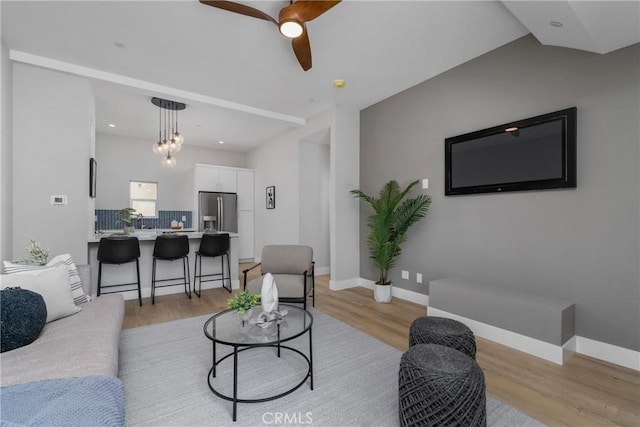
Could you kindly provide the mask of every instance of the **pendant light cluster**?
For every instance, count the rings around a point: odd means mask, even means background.
[[[153,152],[163,156],[162,162],[163,166],[172,167],[176,165],[175,153],[179,152],[184,141],[184,137],[178,132],[178,111],[183,110],[187,107],[184,103],[153,97],[151,102],[159,108],[159,134],[158,141],[153,144]]]

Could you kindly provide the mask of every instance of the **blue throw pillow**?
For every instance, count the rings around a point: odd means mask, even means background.
[[[1,352],[9,351],[29,344],[37,339],[45,325],[47,316],[47,311],[45,302],[42,296],[35,292],[29,290],[17,288],[7,288],[0,291],[1,339]]]

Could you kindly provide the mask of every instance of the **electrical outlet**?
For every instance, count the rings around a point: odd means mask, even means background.
[[[187,220],[186,216],[184,215],[183,214],[181,221],[183,221],[183,222]]]
[[[422,274],[420,273],[416,273],[416,282],[420,284],[422,283]]]
[[[405,270],[402,270],[402,279],[404,279],[408,280],[409,278],[409,272]]]

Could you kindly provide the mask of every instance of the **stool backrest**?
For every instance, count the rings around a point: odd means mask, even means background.
[[[129,236],[112,236],[101,238],[99,244],[97,258],[100,262],[111,264],[120,264],[130,262],[140,257],[140,252],[139,241],[137,237]]]
[[[200,255],[208,256],[212,257],[216,257],[229,252],[230,248],[230,237],[228,233],[210,234],[206,233],[202,236],[200,245],[199,250]]]
[[[182,258],[189,253],[189,243],[187,235],[160,235],[155,239],[153,257],[157,258],[170,260]]]

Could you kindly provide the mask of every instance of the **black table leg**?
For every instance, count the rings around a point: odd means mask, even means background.
[[[310,378],[310,389],[312,390],[314,389],[313,382],[313,357],[312,352],[313,354],[312,347],[312,328],[309,328],[309,333],[308,331],[309,337],[309,354],[310,374],[309,372]]]
[[[234,374],[233,397],[233,420],[235,423],[237,416],[237,374],[238,352],[238,347],[234,345]]]
[[[215,379],[216,375],[216,345],[215,341],[212,341],[213,345],[211,346],[213,347],[212,350],[213,358],[212,362],[213,376]]]

